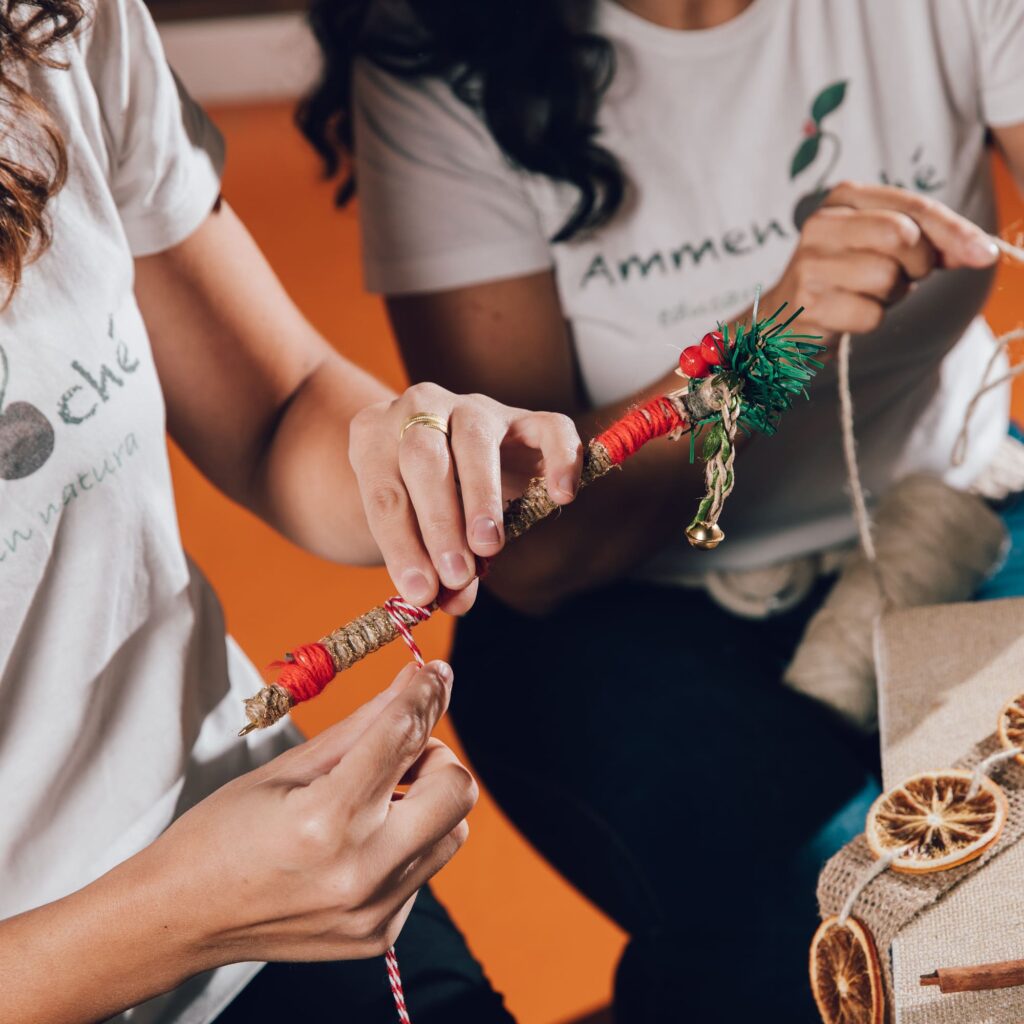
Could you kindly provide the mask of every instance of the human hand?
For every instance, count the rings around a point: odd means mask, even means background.
[[[832,189],[822,205],[803,225],[798,246],[780,281],[764,297],[762,309],[774,309],[783,302],[806,307],[800,321],[801,329],[829,337],[845,332],[864,333],[880,327],[888,307],[903,297],[915,281],[921,280],[937,268],[983,268],[994,264],[999,254],[987,233],[938,201],[901,188],[844,182]]]
[[[162,879],[165,918],[185,939],[197,970],[237,961],[305,961],[363,958],[383,953],[394,943],[412,906],[415,894],[457,851],[469,834],[465,819],[477,799],[476,783],[447,747],[429,736],[450,701],[452,675],[449,666],[436,661],[423,669],[407,666],[388,690],[324,733],[221,788],[181,817],[155,843],[133,859],[148,879]],[[392,798],[398,785],[408,786],[400,800]]]
[[[552,499],[561,505],[572,501],[580,482],[583,447],[571,419],[553,413],[533,413],[505,406],[482,395],[457,396],[434,384],[417,384],[393,401],[379,403],[362,410],[351,423],[350,459],[359,483],[369,527],[401,596],[415,605],[429,605],[443,585],[442,607],[456,615],[468,610],[477,596],[476,559],[496,556],[504,544],[502,517],[505,500],[522,493],[531,477],[543,476]],[[410,416],[427,412],[448,421],[450,440],[439,430],[420,424],[401,431]]]

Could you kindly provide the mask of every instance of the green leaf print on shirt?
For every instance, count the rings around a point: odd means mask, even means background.
[[[829,151],[830,157],[812,190],[801,197],[794,208],[793,221],[798,231],[820,205],[829,191],[828,178],[838,161],[842,148],[839,136],[823,127],[824,120],[841,106],[845,99],[848,83],[844,79],[830,84],[820,91],[811,104],[810,117],[804,124],[804,137],[793,156],[790,167],[790,179],[794,179],[816,162],[823,148]]]
[[[819,126],[824,117],[836,110],[842,103],[845,97],[847,81],[840,81],[828,86],[819,93],[812,104],[811,113],[813,119]]]
[[[803,140],[793,158],[790,173],[791,179],[795,177],[810,165],[816,158],[819,152],[821,136],[817,133]]]

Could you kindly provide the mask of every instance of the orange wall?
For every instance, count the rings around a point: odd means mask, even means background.
[[[569,1020],[609,1001],[612,969],[625,940],[619,930],[569,888],[525,845],[485,794],[472,818],[473,838],[437,881],[438,889],[522,1024],[549,1024]],[[228,139],[230,158],[224,192],[258,239],[295,299],[324,334],[354,359],[397,388],[404,379],[379,301],[361,292],[355,211],[332,212],[330,190],[316,179],[316,165],[292,128],[286,106],[223,109],[213,113]],[[393,591],[384,571],[335,568],[302,553],[212,491],[176,451],[172,453],[185,545],[214,582],[226,607],[230,629],[258,666],[267,664],[296,643],[312,640],[370,607]],[[296,713],[302,728],[311,734],[344,715],[385,685],[407,659],[397,644],[345,676],[320,699]],[[1018,298],[1024,274],[1012,269],[1001,271],[992,313],[998,330],[1024,321],[1024,306]],[[427,656],[444,655],[449,641],[449,623],[439,617],[418,631]],[[1018,204],[1006,212],[1011,219],[1022,214]],[[1009,195],[1008,179],[1002,174],[1001,193]],[[445,724],[440,735],[455,742]]]

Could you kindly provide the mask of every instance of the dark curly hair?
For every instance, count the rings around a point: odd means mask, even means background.
[[[298,125],[324,160],[328,177],[342,176],[337,201],[343,205],[354,193],[352,111],[352,67],[359,56],[400,77],[436,76],[447,82],[455,95],[480,114],[498,145],[515,166],[576,187],[579,201],[553,241],[567,241],[579,232],[605,224],[622,204],[625,180],[617,158],[598,143],[597,111],[616,68],[612,43],[591,31],[596,0],[505,0],[500,9],[488,0],[404,0],[410,18],[388,18],[378,0],[312,0],[310,22],[325,57],[321,80],[297,110]]]
[[[61,68],[65,65],[50,55],[51,47],[74,33],[85,13],[77,0],[0,0],[0,131],[5,142],[0,150],[0,278],[6,283],[8,303],[20,283],[25,266],[47,249],[51,237],[45,209],[50,201],[65,184],[68,169],[66,147],[58,127],[45,107],[25,89],[21,73],[28,66]]]

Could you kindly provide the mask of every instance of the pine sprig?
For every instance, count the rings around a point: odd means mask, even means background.
[[[740,398],[739,426],[747,432],[756,431],[770,436],[776,432],[781,417],[799,397],[808,398],[807,386],[824,364],[815,357],[825,350],[819,336],[795,333],[790,327],[802,311],[802,307],[784,320],[779,320],[789,304],[784,302],[775,312],[751,325],[736,324],[731,337],[729,324],[718,324],[723,339],[720,348],[723,359],[722,368],[712,376],[690,381],[691,390],[715,383],[723,383]],[[695,431],[718,420],[713,416],[693,425]]]

